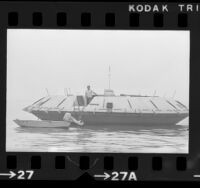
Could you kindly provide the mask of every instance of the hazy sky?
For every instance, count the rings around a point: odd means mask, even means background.
[[[7,95],[8,109],[20,102],[24,107],[46,95],[45,88],[48,88],[50,94],[64,94],[64,88],[70,88],[72,93],[84,93],[87,85],[90,84],[93,90],[100,94],[108,87],[108,73],[109,65],[111,68],[111,87],[117,95],[121,93],[134,94],[145,94],[152,95],[156,89],[157,95],[171,97],[176,90],[175,99],[179,100],[188,106],[189,96],[189,31],[143,31],[119,30],[115,31],[103,30],[57,30],[9,29],[7,33],[8,37],[7,42]]]

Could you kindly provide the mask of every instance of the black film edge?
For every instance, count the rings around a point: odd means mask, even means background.
[[[199,158],[200,129],[198,125],[198,116],[199,96],[198,85],[199,75],[198,71],[200,35],[200,4],[194,3],[170,3],[162,2],[158,3],[98,2],[0,2],[0,112],[0,180],[10,179],[21,180],[75,180],[86,177],[88,172],[92,180],[113,181],[139,181],[158,180],[199,181],[200,177]]]

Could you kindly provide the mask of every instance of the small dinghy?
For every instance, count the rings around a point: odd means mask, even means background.
[[[17,119],[13,121],[18,125],[22,127],[27,127],[28,129],[28,127],[32,128],[30,127],[41,128],[67,128],[69,127],[71,123],[70,122],[62,121],[46,121],[42,120],[44,121],[38,120],[21,120]]]

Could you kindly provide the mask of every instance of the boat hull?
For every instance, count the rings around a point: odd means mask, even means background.
[[[34,128],[32,127],[39,128],[68,128],[70,125],[70,123],[62,121],[45,121],[29,120],[21,120],[17,119],[13,121],[18,125],[22,127],[27,127]]]
[[[104,112],[89,112],[61,111],[63,112],[51,111],[46,112],[42,111],[32,111],[32,113],[40,119],[43,120],[58,121],[62,121],[63,117],[66,112],[71,113],[72,116],[79,120],[82,120],[84,123],[84,125],[91,125],[93,126],[98,125],[102,126],[103,125],[119,125],[124,126],[122,125],[139,126],[157,126],[174,125],[189,115],[188,113],[170,113],[156,113],[158,114],[150,113],[116,113],[108,112],[110,113]]]

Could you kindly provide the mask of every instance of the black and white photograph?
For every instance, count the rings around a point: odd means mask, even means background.
[[[6,146],[6,152],[73,152],[98,153],[189,153],[189,103],[190,31],[184,30],[95,30],[21,29],[7,29],[7,63]]]

